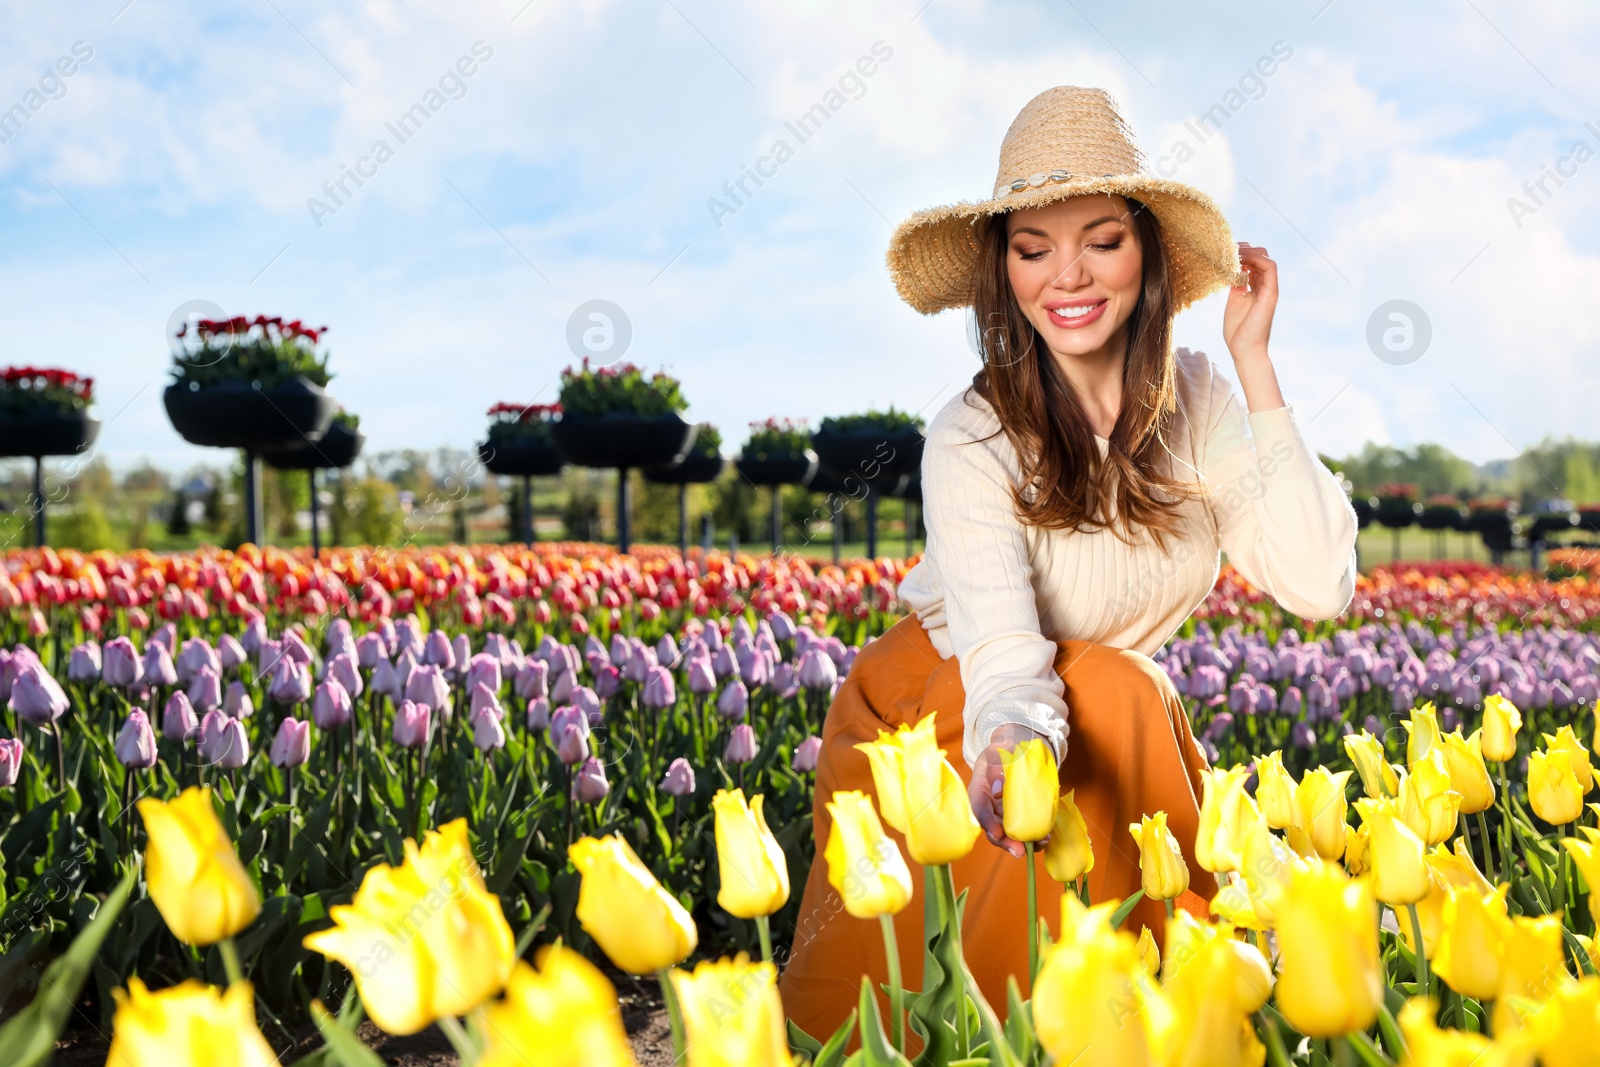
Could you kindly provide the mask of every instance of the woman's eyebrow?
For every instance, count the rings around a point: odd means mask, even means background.
[[[1012,236],[1026,233],[1046,238],[1050,236],[1046,231],[1030,226],[1019,226],[1012,232]],[[1082,229],[1086,231],[1105,222],[1121,222],[1120,218],[1115,215],[1107,215],[1093,220],[1083,225]]]

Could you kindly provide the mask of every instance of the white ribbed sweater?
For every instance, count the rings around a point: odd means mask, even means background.
[[[899,589],[942,657],[958,656],[965,693],[963,755],[971,765],[1001,723],[1022,723],[1053,741],[1059,759],[1065,753],[1069,713],[1053,663],[1057,640],[1079,639],[1154,654],[1203,600],[1216,582],[1222,552],[1244,577],[1292,613],[1317,620],[1343,613],[1354,593],[1356,518],[1340,483],[1305,442],[1290,407],[1249,413],[1205,354],[1177,350],[1177,411],[1170,435],[1174,476],[1204,482],[1208,495],[1181,505],[1177,537],[1163,554],[1145,529],[1130,546],[1109,529],[1075,532],[1023,526],[1014,513],[1009,486],[1022,483],[1017,453],[1003,432],[977,444],[1000,426],[992,408],[968,387],[942,407],[927,429],[921,476],[927,540],[924,558],[907,573]],[[1110,443],[1096,436],[1103,455]]]

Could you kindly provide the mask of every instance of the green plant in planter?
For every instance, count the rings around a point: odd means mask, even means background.
[[[592,369],[586,357],[579,368],[569,367],[562,371],[558,406],[565,416],[593,417],[616,413],[624,413],[642,416],[664,415],[685,410],[689,405],[682,395],[679,381],[659,370],[647,378],[641,368],[629,362]]]
[[[770,418],[764,421],[750,423],[750,434],[743,448],[742,455],[748,459],[760,460],[796,458],[804,454],[810,447],[811,436],[804,419],[795,420]]]
[[[85,412],[93,402],[93,380],[59,368],[9,367],[0,372],[0,413],[12,415],[31,415],[53,410],[63,413]]]
[[[488,440],[491,444],[526,443],[550,443],[552,439],[550,428],[551,422],[563,412],[560,403],[524,405],[502,402],[491,407],[487,413],[492,419],[488,431]]]
[[[341,408],[334,415],[331,426],[340,427],[347,431],[353,433],[359,430],[360,419],[358,415]]]
[[[891,405],[885,412],[871,409],[864,413],[842,416],[831,416],[823,419],[820,428],[821,432],[849,433],[864,430],[872,430],[892,434],[910,430],[919,432],[924,428],[923,420],[918,416],[899,411]]]
[[[718,428],[709,423],[701,423],[696,425],[696,436],[688,454],[696,456],[713,456],[721,454],[722,438]]]
[[[309,328],[299,320],[284,322],[281,317],[258,316],[252,319],[241,316],[225,320],[200,320],[192,326],[193,348],[186,356],[174,357],[174,384],[201,389],[227,381],[241,380],[259,383],[262,388],[270,388],[302,376],[319,386],[327,386],[331,376],[327,369],[328,353],[318,354],[316,346],[327,327]],[[187,323],[176,333],[180,340],[191,341],[191,325]]]

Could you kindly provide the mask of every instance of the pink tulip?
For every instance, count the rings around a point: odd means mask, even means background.
[[[312,720],[320,730],[336,730],[350,723],[352,716],[352,704],[349,694],[339,682],[328,678],[317,686],[312,706]]]
[[[423,647],[422,662],[426,665],[448,670],[455,666],[455,658],[453,648],[449,638],[443,631],[436,629],[429,632]]]
[[[233,680],[229,685],[221,706],[224,714],[231,718],[242,720],[250,718],[253,713],[253,703],[249,692],[241,681]]]
[[[355,657],[359,666],[368,670],[374,669],[380,660],[386,660],[388,653],[382,635],[374,631],[369,631],[355,641]]]
[[[667,668],[660,666],[652,666],[648,672],[641,697],[642,702],[645,707],[656,709],[671,708],[676,702],[675,686],[673,676]]]
[[[251,619],[242,632],[239,644],[246,653],[255,654],[263,641],[267,639],[268,634],[264,619],[260,616],[256,616]]]
[[[480,682],[472,688],[470,696],[469,720],[476,719],[479,714],[487,712],[493,715],[497,721],[504,718],[504,711],[500,704],[496,695],[487,684]]]
[[[716,690],[717,680],[709,654],[691,656],[687,661],[686,678],[689,691],[698,696],[708,694]]]
[[[292,717],[286,717],[280,724],[270,749],[269,756],[273,765],[282,768],[301,766],[309,760],[311,740],[309,723]]]
[[[269,689],[269,696],[278,704],[292,706],[306,701],[311,696],[311,679],[308,671],[290,655],[285,654],[279,657],[273,672]]]
[[[695,789],[695,775],[692,767],[685,758],[680,757],[673,760],[669,766],[660,787],[667,794],[676,797],[682,797],[693,793]]]
[[[393,729],[393,738],[396,744],[403,748],[420,748],[427,742],[431,728],[431,708],[426,704],[419,704],[405,699],[395,713]]]
[[[362,694],[364,685],[355,660],[350,653],[341,653],[334,656],[327,661],[324,674],[326,678],[336,681],[345,689],[352,701]]]
[[[550,710],[548,697],[534,697],[528,701],[526,712],[526,726],[528,730],[536,732],[548,729],[550,725]]]
[[[77,645],[72,649],[67,672],[68,681],[83,683],[96,680],[101,677],[102,663],[101,650],[95,642],[90,641]]]
[[[452,707],[449,686],[440,667],[432,664],[417,668],[411,675],[406,685],[404,697],[418,703],[425,703],[439,715],[442,722],[447,724],[451,721]]]
[[[604,713],[604,705],[598,694],[593,690],[584,686],[577,686],[574,690],[572,696],[572,704],[585,714],[589,727],[599,727],[603,721]]]
[[[744,718],[748,711],[749,693],[741,679],[733,678],[728,683],[717,700],[717,708],[719,715],[730,721],[738,722]]]
[[[574,777],[573,786],[573,799],[579,802],[589,804],[597,804],[609,794],[610,787],[602,765],[597,758],[589,757]]]
[[[486,753],[504,746],[506,737],[499,715],[486,708],[472,715],[471,720],[473,735],[473,742],[480,752]]]
[[[162,716],[162,735],[167,739],[181,744],[198,733],[199,726],[195,711],[186,694],[180,690],[171,695],[164,706]]]
[[[144,674],[142,662],[130,638],[120,635],[107,643],[102,652],[103,669],[102,678],[109,685],[115,688],[128,689],[140,683]]]
[[[811,734],[796,747],[792,761],[792,768],[798,772],[804,773],[815,772],[822,745],[821,738]]]
[[[250,756],[249,742],[242,723],[238,720],[221,716],[219,712],[214,711],[207,714],[206,720],[216,716],[221,720],[222,726],[212,733],[210,745],[206,741],[203,721],[199,753],[202,760],[225,769],[235,769],[245,766]]]
[[[724,760],[731,764],[741,764],[753,761],[759,752],[759,747],[752,727],[746,723],[740,723],[733,728],[724,752]]]
[[[528,700],[548,695],[548,680],[549,668],[547,663],[529,658],[516,673],[513,683],[513,693],[521,699]]]
[[[10,787],[15,785],[21,769],[23,757],[23,744],[18,738],[0,739],[0,787]]]
[[[22,718],[35,726],[42,726],[56,721],[68,710],[70,703],[64,691],[49,673],[36,662],[30,662],[21,671],[14,682],[9,702],[9,707]]]
[[[287,628],[280,639],[281,650],[285,655],[292,658],[303,667],[309,666],[314,658],[312,650],[296,630]]]
[[[156,740],[146,715],[142,710],[134,709],[129,714],[114,743],[114,753],[119,762],[131,769],[145,769],[155,765],[157,758]]]
[[[494,693],[498,693],[502,685],[501,665],[497,659],[486,653],[481,653],[472,657],[467,667],[464,685],[470,691],[481,683]]]
[[[151,635],[148,643],[162,645],[168,653],[169,660],[176,654],[176,628],[175,623],[169,621],[165,623]]]
[[[144,681],[153,686],[172,686],[178,681],[176,669],[166,645],[153,641],[147,645],[143,660]]]
[[[207,665],[201,667],[194,675],[188,685],[187,694],[192,705],[203,712],[219,706],[222,701],[221,685],[218,671]]]

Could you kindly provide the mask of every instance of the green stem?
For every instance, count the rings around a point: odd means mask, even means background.
[[[1173,919],[1175,914],[1175,906],[1173,898],[1167,898],[1164,902],[1167,919],[1169,920]]]
[[[1491,884],[1498,884],[1499,878],[1497,872],[1494,853],[1492,846],[1485,813],[1480,810],[1476,815],[1484,857],[1487,877]]]
[[[1267,1052],[1267,1061],[1274,1067],[1290,1067],[1290,1059],[1281,1034],[1275,1022],[1263,1013],[1257,1013],[1256,1018],[1258,1033],[1262,1035]]]
[[[954,935],[955,959],[964,959],[960,927],[960,917],[957,911],[957,898],[951,866],[944,863],[936,868],[942,908],[948,917],[949,925]],[[956,1022],[958,1058],[963,1059],[970,1058],[971,1041],[968,1026],[968,1014],[965,1008],[966,996],[964,991],[959,999],[958,1016]]]
[[[1407,905],[1413,935],[1414,955],[1418,988],[1416,995],[1427,995],[1430,983],[1430,977],[1420,921],[1415,902]]]
[[[768,963],[773,963],[773,952],[769,921],[768,917],[764,915],[755,917],[762,951],[763,960]]]
[[[686,1053],[686,1042],[681,1007],[674,992],[670,978],[671,968],[661,968],[657,973],[668,1015],[674,1050],[674,1063],[684,1060]]]
[[[443,1016],[438,1021],[438,1026],[445,1034],[464,1064],[474,1063],[478,1057],[478,1050],[459,1020],[452,1016]]]
[[[1030,992],[1039,972],[1039,942],[1037,892],[1035,862],[1035,843],[1029,840],[1025,845],[1027,872],[1027,907]]]
[[[1501,838],[1501,857],[1499,875],[1499,880],[1511,880],[1514,868],[1511,852],[1511,802],[1505,762],[1501,760],[1498,764],[1500,786],[1499,803],[1502,811]]]
[[[228,937],[221,940],[218,944],[223,960],[224,966],[230,986],[244,980],[244,976],[236,946],[232,937]]]
[[[879,918],[885,944],[891,990],[891,1036],[896,1049],[903,1055],[905,1050],[903,1019],[903,988],[901,967],[892,914],[881,914]]]
[[[1347,1038],[1331,1038],[1334,1067],[1354,1067],[1353,1050]]]

